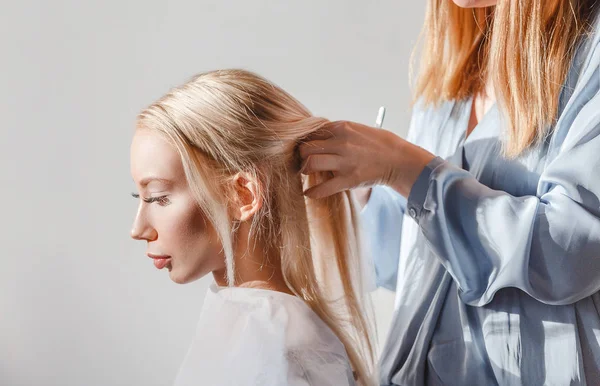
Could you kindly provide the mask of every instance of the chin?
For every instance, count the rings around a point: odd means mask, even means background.
[[[458,6],[464,8],[479,8],[491,6],[496,5],[498,0],[451,0]]]
[[[169,271],[169,276],[172,281],[177,284],[186,284],[191,282],[195,280],[195,279],[188,277],[189,276],[179,274],[175,271]]]
[[[169,269],[169,276],[171,280],[175,283],[180,284],[186,284],[197,280],[206,275],[207,274],[200,274],[188,271],[184,269],[177,269],[177,267]]]
[[[187,281],[182,277],[172,273],[173,272],[169,272],[169,276],[172,281],[177,284],[186,284],[190,281]]]

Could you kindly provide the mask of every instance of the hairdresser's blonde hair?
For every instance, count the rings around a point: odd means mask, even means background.
[[[580,37],[589,30],[591,18],[594,14],[594,0],[499,0],[496,6],[484,8],[464,9],[459,7],[449,0],[429,0],[422,35],[424,41],[419,72],[415,90],[415,99],[422,98],[426,104],[465,98],[483,90],[486,73],[492,82],[498,102],[506,121],[507,137],[502,149],[506,157],[516,157],[528,148],[545,139],[554,125],[559,103],[559,95]]]
[[[259,183],[263,204],[259,212],[252,218],[251,235],[256,240],[261,240],[280,259],[269,263],[280,264],[287,286],[310,307],[333,331],[343,343],[360,384],[372,384],[374,373],[374,353],[370,325],[371,321],[367,316],[361,285],[359,227],[355,205],[348,190],[322,200],[305,199],[302,190],[328,179],[327,173],[317,173],[307,177],[299,173],[300,161],[296,148],[300,141],[323,126],[326,120],[312,116],[304,106],[286,92],[258,75],[242,70],[220,70],[197,75],[183,85],[174,89],[140,113],[136,127],[152,130],[164,136],[179,152],[191,192],[217,231],[225,254],[229,285],[235,285],[235,271],[233,254],[237,225],[229,213],[228,206],[235,198],[232,188],[232,176],[239,172],[250,173]],[[341,302],[333,300],[330,288],[338,288]]]

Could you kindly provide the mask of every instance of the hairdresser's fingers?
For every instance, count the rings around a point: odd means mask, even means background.
[[[350,188],[350,183],[346,178],[342,177],[335,177],[311,188],[305,191],[304,194],[306,196],[313,199],[318,199],[330,196],[336,193],[341,192]]]
[[[330,171],[332,172],[339,171],[343,165],[343,158],[337,155],[325,154],[320,154],[316,155],[311,155],[307,157],[301,168],[301,174],[309,174],[317,172],[323,172]]]
[[[308,142],[303,143],[299,146],[298,150],[301,158],[304,160],[311,155],[316,154],[339,154],[341,145],[340,142],[332,139],[327,140],[315,140]]]

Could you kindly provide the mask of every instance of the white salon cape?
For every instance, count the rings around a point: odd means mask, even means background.
[[[253,288],[218,287],[213,284],[207,291],[194,339],[175,380],[174,386],[334,386],[355,385],[351,367],[343,344],[326,324],[299,298],[279,292]]]
[[[473,98],[446,102],[438,106],[415,105],[407,139],[438,156],[424,170],[406,199],[386,187],[376,187],[362,214],[370,237],[379,285],[396,291],[396,306],[391,328],[380,362],[380,385],[420,386],[425,385],[490,386],[499,385],[600,386],[600,28],[597,22],[594,30],[576,46],[576,54],[560,94],[557,121],[546,141],[514,159],[504,158],[500,151],[501,138],[504,134],[501,111],[494,105],[467,138],[466,134]]]

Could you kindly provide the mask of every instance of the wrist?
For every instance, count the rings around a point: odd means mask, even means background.
[[[392,175],[393,177],[388,185],[401,195],[408,198],[413,186],[424,169],[436,156],[428,151],[403,139],[399,144],[399,148],[396,152],[397,156],[395,160],[393,168],[395,171]]]

